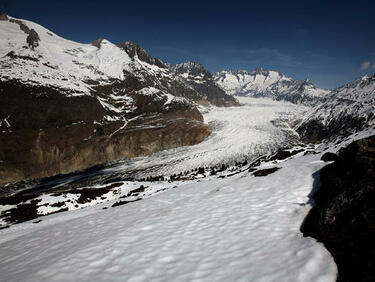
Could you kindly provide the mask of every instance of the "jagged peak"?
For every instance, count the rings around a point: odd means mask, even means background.
[[[186,62],[185,62],[177,64],[172,66],[172,70],[176,72],[178,74],[188,73],[189,75],[196,76],[202,76],[208,79],[213,77],[212,76],[211,73],[207,70],[205,68],[202,64],[196,62],[190,61]]]
[[[206,70],[203,65],[197,62],[191,61],[187,61],[189,62],[185,62],[179,63],[173,66],[176,69],[195,70],[199,70],[206,71]]]
[[[278,75],[282,77],[286,77],[284,74],[279,71],[271,70],[267,70],[261,67],[257,68],[255,68],[255,69],[251,71],[247,70],[231,70],[233,69],[225,70],[221,70],[221,71],[216,73],[216,75],[224,75],[230,73],[228,74],[237,75],[250,75],[254,76],[255,75],[261,75],[268,76],[269,74],[273,72],[278,74]]]
[[[236,75],[240,74],[243,75],[250,74],[250,72],[246,70],[236,70],[231,69],[227,70],[220,70],[222,71],[215,73],[219,75],[224,75],[229,73],[230,74]]]
[[[117,46],[121,48],[127,52],[129,56],[133,59],[137,58],[142,61],[152,65],[155,65],[161,68],[169,68],[169,65],[163,61],[159,59],[152,57],[147,51],[134,41],[125,41],[125,42],[117,44]]]

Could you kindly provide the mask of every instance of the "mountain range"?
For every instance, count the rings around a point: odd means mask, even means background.
[[[224,70],[214,74],[214,80],[219,85],[229,94],[233,95],[253,97],[267,97],[272,99],[289,101],[293,103],[300,103],[308,105],[313,105],[320,101],[322,101],[329,92],[328,90],[318,88],[311,83],[309,79],[301,80],[295,80],[286,76],[278,71],[266,70],[262,68],[258,68],[253,71],[242,70],[238,71]]]
[[[5,183],[66,173],[121,159],[149,154],[161,150],[199,143],[210,134],[210,127],[205,124],[199,106],[216,107],[241,106],[235,96],[262,97],[286,101],[310,107],[310,111],[302,118],[296,119],[293,124],[303,140],[310,142],[317,142],[345,132],[349,133],[374,124],[374,77],[364,77],[352,83],[331,91],[316,87],[308,80],[293,80],[280,72],[259,68],[252,71],[223,71],[212,74],[199,63],[189,62],[173,65],[153,57],[144,49],[132,41],[115,44],[105,39],[99,39],[86,45],[62,38],[51,31],[35,23],[10,17],[5,14],[0,14],[0,185]]]

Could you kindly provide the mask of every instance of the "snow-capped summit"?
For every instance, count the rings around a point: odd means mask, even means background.
[[[315,87],[308,79],[302,80],[295,80],[286,76],[278,71],[266,70],[262,68],[258,68],[252,71],[240,70],[241,71],[224,70],[214,74],[214,79],[228,94],[240,96],[261,97],[269,97],[278,100],[284,100],[296,103],[313,104],[317,101],[322,99],[329,91]]]

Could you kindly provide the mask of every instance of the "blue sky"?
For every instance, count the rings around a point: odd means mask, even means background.
[[[69,39],[87,43],[99,38],[105,38],[115,43],[134,40],[153,55],[170,63],[176,63],[184,61],[196,61],[202,63],[209,71],[218,71],[224,69],[244,69],[251,70],[257,67],[278,70],[291,77],[299,79],[310,78],[316,85],[326,88],[333,88],[354,80],[363,74],[375,74],[375,1],[302,1],[202,1],[191,0],[182,2],[176,1],[110,1],[46,1],[0,0],[0,8],[12,16],[34,21]]]

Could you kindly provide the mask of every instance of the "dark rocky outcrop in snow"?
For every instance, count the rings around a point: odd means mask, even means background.
[[[333,256],[338,267],[338,281],[373,281],[375,274],[375,158],[375,136],[354,142],[339,152],[337,160],[323,168],[320,173],[320,189],[312,195],[315,205],[310,211],[301,228],[305,236],[311,236],[324,243]]]
[[[30,48],[34,48],[38,46],[39,44],[40,39],[38,33],[33,29],[32,28],[28,34],[26,41],[28,44]]]

